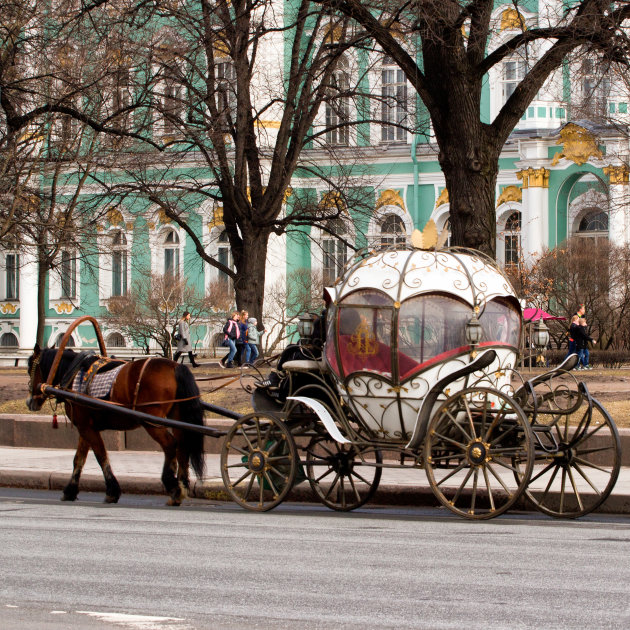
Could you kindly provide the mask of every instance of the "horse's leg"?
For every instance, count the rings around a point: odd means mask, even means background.
[[[149,434],[161,447],[164,453],[164,462],[161,480],[169,497],[167,505],[179,506],[186,495],[177,479],[176,441],[172,434],[166,429],[162,427],[143,425]]]
[[[117,503],[121,493],[121,489],[116,478],[113,473],[109,460],[108,454],[101,436],[99,432],[91,428],[84,428],[82,432],[84,437],[89,443],[102,470],[106,487],[106,492],[105,503]]]
[[[176,429],[174,432],[177,443],[178,480],[181,488],[188,494],[190,489],[189,472],[189,454],[187,449],[183,446],[182,439],[182,432]]]
[[[77,498],[79,490],[79,482],[82,470],[84,466],[89,450],[89,444],[80,434],[73,464],[73,472],[70,480],[63,490],[62,501],[73,501]]]

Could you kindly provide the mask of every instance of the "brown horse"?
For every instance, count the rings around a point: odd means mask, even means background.
[[[189,487],[188,467],[189,463],[199,478],[203,475],[204,464],[203,451],[203,437],[200,433],[168,428],[140,421],[129,415],[117,412],[116,407],[132,409],[163,418],[167,417],[197,425],[203,426],[203,411],[199,397],[199,389],[188,367],[163,358],[155,357],[127,363],[118,362],[122,367],[116,377],[108,398],[112,411],[93,408],[88,404],[65,400],[66,414],[78,430],[79,438],[71,479],[63,491],[62,500],[74,501],[79,493],[79,480],[88,452],[91,447],[104,474],[106,489],[106,503],[116,503],[121,495],[121,489],[113,473],[100,432],[108,429],[126,431],[142,426],[163,449],[165,457],[161,480],[169,496],[168,505],[180,505]],[[57,349],[41,349],[37,345],[27,364],[30,378],[27,405],[31,411],[38,411],[50,395],[42,393],[42,383],[64,388],[80,365],[84,368],[99,358],[93,355],[79,355],[71,350],[64,350],[51,382],[48,381]]]

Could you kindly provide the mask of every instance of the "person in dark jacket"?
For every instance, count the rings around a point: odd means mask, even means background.
[[[586,318],[581,318],[577,321],[579,325],[574,328],[574,335],[577,353],[581,362],[577,368],[579,370],[589,370],[593,368],[589,365],[590,355],[588,347],[588,342],[594,342],[594,339],[588,335],[586,322]]]
[[[177,362],[179,358],[184,352],[188,353],[189,359],[192,367],[198,367],[199,365],[195,361],[190,342],[190,333],[189,322],[191,315],[188,311],[185,310],[179,322],[178,327],[179,339],[176,352],[173,359]]]
[[[575,328],[579,326],[579,316],[576,314],[572,316],[571,321],[569,328],[567,332],[568,338],[568,348],[567,357],[572,354],[577,353],[575,337]]]

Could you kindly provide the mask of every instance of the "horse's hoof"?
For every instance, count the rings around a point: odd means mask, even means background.
[[[104,502],[109,504],[116,503],[118,502],[119,498],[119,496],[106,496]]]
[[[68,495],[64,493],[61,498],[60,500],[63,501],[75,501],[77,497],[77,495]]]
[[[169,498],[167,501],[166,505],[168,506],[172,506],[179,507],[181,504],[181,500],[179,499]]]

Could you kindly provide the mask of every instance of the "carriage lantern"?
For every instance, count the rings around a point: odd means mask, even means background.
[[[483,330],[481,325],[477,317],[476,311],[474,312],[471,318],[467,323],[465,332],[466,340],[471,346],[477,345],[481,340],[483,334]]]
[[[305,312],[299,315],[299,321],[297,327],[299,336],[301,340],[308,340],[312,337],[314,330],[314,319],[312,314]]]
[[[533,332],[532,336],[532,340],[534,345],[538,350],[542,350],[546,348],[549,342],[550,337],[548,328],[544,322],[541,316],[536,323]]]

